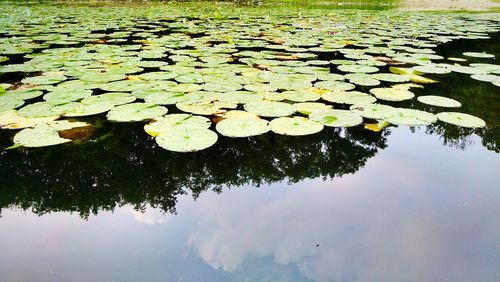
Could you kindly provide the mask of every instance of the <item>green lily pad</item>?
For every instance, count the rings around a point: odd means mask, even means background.
[[[436,115],[439,120],[450,124],[457,125],[462,127],[473,128],[481,128],[486,126],[486,125],[485,121],[477,117],[468,114],[456,112],[441,112]]]
[[[22,80],[21,82],[26,84],[41,85],[49,85],[56,84],[67,79],[67,77],[66,76],[58,75],[40,75],[42,76],[29,77]]]
[[[319,100],[321,97],[321,95],[313,90],[309,89],[305,89],[303,90],[285,91],[281,93],[281,96],[286,100],[297,102],[307,102]]]
[[[436,116],[434,114],[423,111],[418,110],[410,109],[397,108],[398,113],[396,115],[386,118],[386,121],[392,124],[399,125],[416,126],[427,125],[433,123],[437,120]]]
[[[320,81],[313,84],[316,88],[328,90],[333,91],[347,91],[352,90],[356,87],[353,84],[339,81]]]
[[[147,80],[168,80],[176,77],[177,75],[177,74],[170,72],[162,71],[158,71],[160,72],[150,72],[142,74],[138,76],[140,79]]]
[[[3,94],[2,97],[5,96],[11,95],[15,97],[14,98],[23,100],[27,100],[35,98],[43,95],[43,92],[38,90],[32,89],[18,89],[16,90],[10,90]]]
[[[25,147],[42,147],[56,145],[70,142],[73,140],[61,138],[58,133],[59,131],[88,126],[88,124],[83,122],[55,121],[47,123],[39,124],[32,128],[26,128],[17,133],[14,137],[14,143]]]
[[[229,108],[233,109],[237,107],[237,103],[228,102],[224,102],[210,101],[206,102],[204,101],[200,102],[196,101],[187,101],[185,102],[177,103],[176,106],[178,109],[184,112],[196,114],[201,115],[211,115],[223,111],[222,108]]]
[[[49,102],[56,103],[62,103],[71,102],[83,99],[88,97],[92,95],[92,90],[82,89],[73,89],[69,90],[61,90],[47,93],[43,97],[44,100]]]
[[[492,54],[490,54],[483,52],[464,52],[463,55],[468,57],[479,58],[494,58],[496,57]]]
[[[477,75],[472,75],[471,78],[472,78],[479,81],[488,82],[500,82],[500,76],[496,75],[486,74],[475,74]]]
[[[352,78],[354,79],[350,79],[349,82],[356,85],[372,87],[373,86],[377,86],[381,84],[382,83],[378,80],[374,78]]]
[[[265,117],[278,117],[289,116],[295,112],[295,108],[291,105],[286,103],[281,102],[265,101],[261,101],[255,102],[245,104],[244,107],[246,111]]]
[[[323,103],[315,102],[306,102],[304,103],[297,103],[293,104],[293,106],[296,110],[298,112],[307,115],[315,111],[322,110],[331,109],[332,107],[331,105],[327,105]]]
[[[376,100],[376,98],[368,94],[362,92],[356,91],[335,91],[331,92],[323,93],[322,97],[324,100],[335,103],[346,104],[363,104],[374,103]]]
[[[79,106],[79,104],[72,102],[59,104],[55,104],[48,102],[36,102],[38,103],[29,104],[18,110],[18,114],[22,116],[29,117],[40,117],[59,116],[64,114],[69,111],[73,110]]]
[[[418,72],[422,73],[439,74],[447,74],[451,72],[451,70],[447,67],[431,64],[426,64],[428,65],[415,66],[413,69]]]
[[[385,119],[395,115],[398,113],[397,109],[393,107],[387,105],[379,104],[365,104],[361,105],[351,105],[350,110],[361,115],[362,117],[372,119]]]
[[[0,127],[3,129],[20,129],[24,128],[33,127],[39,124],[46,123],[56,120],[59,116],[44,117],[38,118],[31,118],[18,115],[16,110],[8,110],[0,112]]]
[[[391,88],[372,88],[374,89],[370,89],[370,93],[372,93],[376,98],[387,101],[402,101],[412,99],[415,95],[411,92],[407,90]]]
[[[341,65],[337,66],[338,69],[343,72],[356,73],[374,73],[380,70],[377,67],[364,65],[349,64],[347,65]]]
[[[132,103],[118,106],[112,109],[107,115],[108,120],[118,122],[128,122],[141,121],[151,119],[160,116],[164,115],[167,111],[166,107],[159,106],[155,104],[149,103]]]
[[[179,130],[179,128],[196,129],[207,129],[210,127],[211,123],[210,119],[204,117],[187,114],[172,114],[160,117],[156,117],[149,123],[144,126],[144,130],[150,135],[154,137],[166,131]]]
[[[218,92],[223,92],[236,91],[241,89],[244,87],[240,84],[235,82],[224,80],[219,80],[215,81],[211,81],[201,85],[204,90]]]
[[[171,105],[189,100],[189,98],[188,94],[180,92],[181,93],[170,92],[160,91],[156,91],[156,92],[148,95],[144,98],[145,102],[150,103],[152,103],[162,105]]]
[[[307,118],[301,117],[282,117],[274,119],[269,123],[269,125],[272,131],[278,134],[285,135],[296,136],[300,136],[314,134],[320,132],[324,128],[323,124],[313,121]]]
[[[23,104],[24,106],[24,101],[19,99],[14,98],[12,95],[4,95],[0,96],[0,112],[7,110],[14,109],[22,106]]]
[[[175,130],[167,131],[161,133],[155,139],[159,146],[167,150],[177,152],[190,152],[199,151],[208,148],[215,144],[218,138],[217,134],[211,130],[207,129],[180,128],[179,130]]]
[[[461,107],[461,103],[453,99],[447,98],[446,97],[427,95],[429,96],[421,96],[417,97],[417,100],[422,103],[434,106],[443,107],[452,107],[450,108],[457,107]]]
[[[218,122],[216,126],[216,130],[221,134],[225,136],[234,138],[239,137],[247,137],[259,135],[267,133],[270,129],[266,120],[258,118],[246,117],[233,117],[224,119]]]
[[[82,100],[81,103],[90,105],[91,104],[107,104],[115,106],[130,103],[136,100],[136,97],[133,96],[129,93],[117,92],[113,92],[111,93],[106,93],[89,97]]]
[[[328,110],[323,110],[312,112],[308,117],[313,121],[318,122],[326,126],[335,127],[352,127],[361,124],[363,120],[362,116],[358,114],[351,111],[343,110],[337,110],[332,109]]]
[[[99,103],[87,104],[79,103],[79,106],[64,113],[63,115],[66,117],[79,117],[95,115],[99,114],[104,113],[114,108],[114,104],[103,103]]]
[[[383,81],[397,83],[407,82],[410,81],[410,77],[403,75],[387,73],[379,73],[371,75],[373,78],[378,80]]]
[[[105,83],[109,82],[122,80],[126,78],[126,75],[122,74],[118,74],[98,73],[90,73],[79,77],[80,80],[86,82],[101,83]]]

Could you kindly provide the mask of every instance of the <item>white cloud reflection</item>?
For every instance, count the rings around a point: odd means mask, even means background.
[[[162,209],[156,208],[152,208],[151,206],[147,205],[144,210],[137,210],[130,206],[125,206],[120,209],[123,213],[131,214],[133,218],[136,222],[146,224],[148,225],[165,224],[169,222],[173,216],[172,214],[166,213],[161,210]]]
[[[415,164],[404,160],[385,157],[376,161],[376,165],[362,170],[354,176],[348,176],[332,181],[307,181],[294,186],[230,190],[223,192],[223,196],[210,194],[202,195],[193,208],[197,218],[197,224],[188,238],[188,242],[206,262],[216,269],[220,268],[227,272],[234,272],[244,268],[246,260],[250,258],[271,256],[275,263],[283,265],[295,264],[304,276],[316,281],[471,281],[478,277],[497,277],[500,273],[488,267],[488,259],[499,251],[495,239],[500,237],[500,228],[494,224],[495,220],[491,213],[492,208],[500,211],[498,205],[481,208],[479,201],[467,208],[459,205],[469,196],[470,183],[482,175],[456,175],[455,181],[443,178],[443,183],[455,182],[457,187],[447,187],[428,174],[437,172],[434,168],[416,168]],[[496,245],[498,250],[488,251],[488,247]]]

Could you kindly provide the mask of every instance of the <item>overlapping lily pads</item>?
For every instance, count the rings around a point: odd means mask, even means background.
[[[231,17],[233,12],[227,10],[219,19],[200,17],[198,12],[187,9],[178,14],[161,9],[155,11],[148,8],[136,14],[120,12],[120,24],[111,24],[101,17],[112,15],[98,10],[84,16],[52,9],[50,24],[41,17],[30,18],[30,28],[25,28],[25,19],[15,14],[5,14],[7,25],[0,43],[0,73],[18,77],[17,81],[0,81],[0,125],[4,128],[27,128],[28,136],[40,134],[40,144],[20,139],[27,146],[70,141],[56,136],[57,130],[67,125],[67,119],[53,123],[55,118],[74,118],[107,113],[107,120],[124,122],[154,120],[144,128],[165,149],[180,152],[198,151],[216,143],[218,134],[208,129],[212,123],[207,117],[215,116],[216,129],[221,135],[231,137],[247,137],[262,134],[270,130],[284,135],[305,135],[321,131],[323,126],[350,127],[363,123],[363,118],[380,120],[367,126],[375,131],[383,130],[387,123],[415,126],[433,123],[436,118],[433,113],[390,107],[379,103],[410,100],[415,96],[409,89],[429,83],[438,83],[439,76],[452,72],[471,75],[473,79],[500,85],[498,65],[487,63],[495,56],[480,51],[463,53],[464,58],[448,59],[448,63],[442,63],[445,58],[432,50],[440,43],[462,38],[487,38],[487,32],[496,32],[498,20],[489,15],[449,15],[442,21],[432,14],[426,15],[430,20],[425,25],[420,15],[399,14],[382,18],[376,13],[356,11],[356,14],[340,11],[332,18],[317,11],[298,16],[271,12],[264,17],[258,15]],[[438,113],[438,119],[465,127],[482,127],[485,123],[460,113]],[[460,107],[459,102],[444,96],[418,96],[419,102],[438,107]],[[185,113],[168,115],[166,106]],[[351,105],[350,110],[333,109],[332,103],[341,108]],[[23,55],[23,60],[13,59],[13,55]],[[467,66],[467,61],[482,61]],[[338,27],[338,21],[350,25]],[[146,26],[143,17],[151,20]],[[470,22],[477,23],[471,31]],[[288,117],[294,114],[305,116]]]

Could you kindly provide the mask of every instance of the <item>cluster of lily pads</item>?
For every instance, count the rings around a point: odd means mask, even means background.
[[[353,127],[364,123],[367,129],[379,131],[390,124],[413,126],[428,125],[438,120],[459,126],[475,128],[486,126],[480,118],[448,108],[460,108],[461,102],[441,96],[422,95],[416,98],[421,103],[433,106],[433,112],[397,107],[395,103],[415,98],[412,88],[437,82],[436,77],[452,72],[470,75],[474,79],[500,86],[500,66],[486,62],[467,64],[470,58],[488,60],[495,56],[473,50],[458,58],[443,58],[432,49],[442,43],[461,38],[476,39],[489,38],[488,33],[499,31],[499,19],[492,16],[477,14],[470,15],[460,14],[443,15],[375,12],[316,12],[309,16],[284,17],[279,11],[263,16],[230,14],[224,19],[202,16],[195,11],[160,10],[148,12],[146,20],[132,13],[121,14],[120,22],[116,17],[106,20],[109,11],[70,15],[54,9],[52,17],[23,17],[5,12],[0,19],[0,82],[23,74],[24,78],[0,84],[0,128],[20,130],[14,137],[15,146],[38,147],[72,142],[60,132],[93,126],[79,118],[102,115],[112,122],[148,122],[143,129],[164,149],[179,152],[187,152],[205,149],[216,143],[219,135],[234,138],[255,136],[271,131],[277,134],[297,136],[319,133],[325,127]]]

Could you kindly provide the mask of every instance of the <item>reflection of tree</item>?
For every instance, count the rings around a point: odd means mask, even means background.
[[[248,139],[235,139],[221,138],[217,145],[207,150],[191,154],[172,153],[157,147],[153,140],[146,140],[145,134],[139,126],[132,130],[130,124],[113,126],[113,136],[100,142],[75,145],[67,145],[36,149],[10,151],[0,155],[0,175],[3,184],[0,190],[0,207],[19,207],[25,209],[32,209],[35,213],[42,214],[55,211],[68,211],[77,212],[84,217],[102,210],[112,210],[115,206],[130,204],[140,208],[147,204],[161,208],[165,211],[174,212],[178,195],[190,192],[195,197],[209,189],[219,192],[222,186],[258,185],[286,180],[290,182],[296,182],[306,178],[333,177],[355,172],[377,153],[378,149],[386,147],[386,138],[378,134],[370,134],[356,129],[348,130],[328,129],[314,136],[292,138],[270,134]]]

